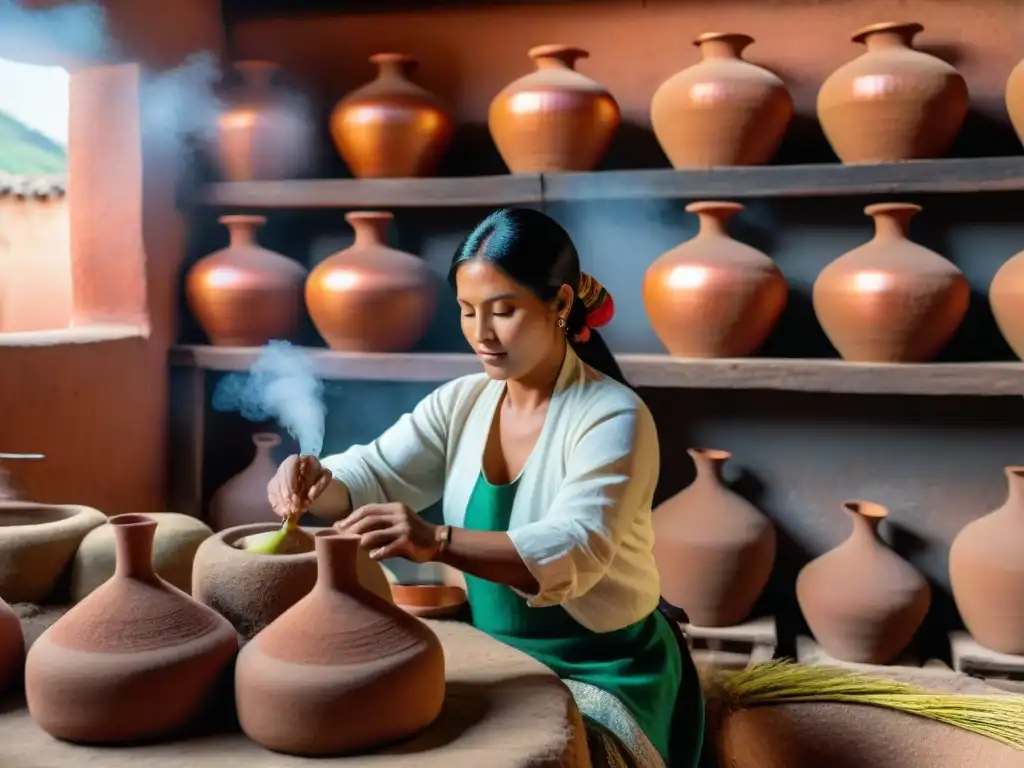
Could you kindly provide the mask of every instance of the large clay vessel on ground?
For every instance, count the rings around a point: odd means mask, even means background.
[[[345,217],[356,233],[353,245],[321,261],[310,273],[305,290],[307,307],[314,325],[331,349],[350,352],[398,352],[410,350],[424,334],[436,307],[437,297],[434,276],[420,258],[386,246],[385,232],[394,215],[386,212],[364,211],[347,213]]]
[[[743,208],[741,204],[728,202],[698,202],[687,205],[686,210],[699,216],[701,226],[696,236],[665,253],[652,263],[646,272],[643,284],[643,299],[647,314],[655,333],[672,355],[687,357],[737,357],[751,354],[762,344],[782,314],[788,298],[787,283],[775,263],[763,253],[729,237],[724,226],[728,219]]]
[[[992,313],[999,329],[1005,340],[1019,358],[1024,359],[1024,251],[1021,251],[1003,264],[995,274],[989,288],[989,300]]]
[[[309,102],[306,97],[279,84],[281,71],[276,64],[265,61],[240,61],[232,65],[237,81],[228,88],[224,96],[224,109],[217,118],[216,133],[216,155],[224,178],[229,181],[284,180],[304,174],[313,164],[316,135]]]
[[[24,639],[19,618],[6,602],[0,599],[0,699],[10,691],[19,680],[25,655]]]
[[[932,589],[925,578],[881,541],[876,528],[888,513],[884,507],[869,501],[847,501],[842,505],[853,521],[853,530],[849,537],[837,547],[812,561],[801,570],[796,581],[796,594],[800,607],[812,633],[824,651],[837,660],[873,664],[887,664],[893,661],[909,644],[929,610]]]
[[[656,91],[651,101],[651,120],[654,133],[674,168],[737,165],[756,165],[769,162],[774,155],[792,118],[794,107],[792,98],[781,79],[773,73],[742,58],[743,50],[755,41],[745,34],[726,33],[705,33],[693,42],[700,49],[702,61],[669,77]]]
[[[701,626],[716,627],[736,625],[746,619],[769,579],[775,558],[776,532],[770,520],[754,506],[722,483],[721,469],[730,454],[722,450],[689,449],[696,468],[696,478],[692,484],[658,506],[654,513],[655,555],[665,600],[686,612],[691,623]]]
[[[222,216],[219,220],[230,232],[230,246],[200,259],[191,267],[186,277],[185,292],[190,309],[212,344],[219,346],[261,346],[272,340],[289,340],[296,334],[301,319],[303,286],[308,271],[298,262],[257,245],[254,231],[265,223],[265,217],[245,215]]]
[[[839,158],[846,164],[890,162],[939,157],[947,151],[959,132],[970,104],[966,81],[955,68],[938,58],[913,48],[913,39],[924,27],[916,23],[880,23],[865,27],[854,34],[852,41],[866,44],[866,52],[836,70],[822,85],[817,98],[817,112],[826,137]]]
[[[378,66],[378,77],[344,97],[333,110],[330,121],[331,134],[338,152],[357,178],[392,178],[428,176],[434,173],[454,134],[454,120],[445,106],[432,94],[409,79],[417,64],[416,58],[398,53],[378,53],[369,60]]]
[[[953,540],[949,555],[950,582],[955,602],[968,630],[976,641],[989,649],[1006,654],[1024,655],[1024,523],[1024,467],[1010,466],[1005,469],[1009,485],[1008,499],[1002,507],[966,525]]]
[[[251,438],[256,450],[253,459],[247,467],[224,483],[215,493],[211,500],[209,514],[210,524],[214,531],[221,531],[241,525],[268,522],[277,519],[270,505],[267,494],[267,486],[279,467],[272,455],[272,449],[281,443],[281,438],[276,433],[256,432]]]
[[[944,257],[908,239],[909,221],[922,208],[909,203],[881,203],[865,207],[865,213],[875,219],[875,235],[869,242],[848,252],[827,266],[819,275],[813,287],[813,305],[817,318],[830,341],[844,359],[859,362],[924,362],[933,358],[956,331],[966,314],[970,299],[970,286],[961,271]]]
[[[490,104],[488,118],[490,132],[501,156],[512,173],[548,173],[592,170],[601,161],[620,125],[621,117],[618,103],[603,86],[574,69],[576,60],[590,56],[587,51],[572,46],[553,44],[531,48],[528,55],[535,61],[537,69],[506,86]]]
[[[1024,143],[1024,59],[1015,66],[1011,72],[1006,84],[1005,95],[1005,101],[1010,120],[1020,140]]]
[[[116,528],[118,561],[115,575],[47,629],[29,650],[26,665],[26,695],[29,712],[39,726],[55,737],[73,742],[114,743],[156,739],[177,734],[206,715],[238,647],[237,635],[227,620],[158,577],[152,567],[152,545],[157,523],[141,514],[112,517],[108,523]]]
[[[236,698],[240,725],[250,739],[273,751],[306,756],[328,756],[359,752],[413,735],[429,726],[440,712],[445,694],[444,656],[440,642],[427,625],[359,585],[356,564],[360,538],[326,530],[315,537],[319,576],[311,592],[279,617],[242,649],[236,665]]]

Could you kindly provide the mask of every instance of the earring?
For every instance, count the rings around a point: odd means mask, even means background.
[[[564,316],[559,316],[557,323],[557,327],[563,330],[563,332],[567,332],[566,320]]]

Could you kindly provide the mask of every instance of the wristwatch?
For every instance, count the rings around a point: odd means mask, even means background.
[[[447,525],[437,526],[435,533],[435,540],[437,544],[437,549],[433,559],[438,560],[442,554],[446,551],[451,542],[452,530],[451,526]]]

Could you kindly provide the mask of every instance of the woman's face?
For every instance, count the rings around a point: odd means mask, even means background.
[[[558,326],[559,304],[573,295],[566,285],[553,302],[543,302],[527,288],[519,284],[495,266],[481,259],[472,259],[460,265],[456,274],[457,296],[461,312],[461,327],[466,338],[481,360],[489,377],[501,380],[523,378],[561,352],[563,332]],[[569,305],[565,304],[560,314],[566,314]]]

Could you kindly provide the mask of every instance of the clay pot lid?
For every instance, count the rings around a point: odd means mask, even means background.
[[[888,512],[887,508],[878,503],[859,499],[853,499],[842,502],[843,509],[852,514],[873,520],[883,520],[888,517]]]
[[[903,202],[883,202],[869,205],[864,208],[865,215],[874,217],[878,215],[901,214],[906,214],[908,218],[922,211],[922,207],[918,204]]]
[[[851,37],[851,41],[857,43],[864,43],[870,35],[889,32],[903,33],[909,41],[915,36],[924,30],[924,26],[916,22],[898,22],[891,21],[875,23],[867,25],[857,30]]]
[[[695,455],[703,457],[712,461],[726,461],[732,457],[731,452],[722,449],[704,448],[691,448],[687,451],[691,456]]]
[[[752,36],[743,33],[725,32],[704,32],[694,39],[693,44],[698,47],[705,43],[717,41],[730,42],[741,48],[745,48],[756,41]]]
[[[578,47],[564,44],[542,44],[528,49],[528,56],[535,61],[543,59],[556,59],[566,64],[571,67],[576,60],[589,57],[589,51]]]
[[[696,201],[686,205],[685,210],[690,213],[698,214],[703,213],[713,213],[722,212],[735,213],[744,210],[745,206],[739,203],[730,201]]]

